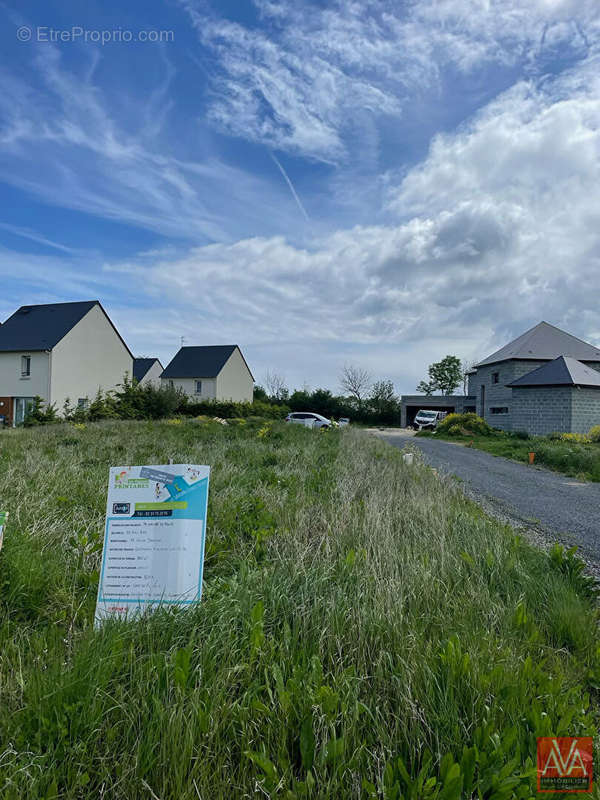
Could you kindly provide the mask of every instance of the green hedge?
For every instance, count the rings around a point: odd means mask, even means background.
[[[200,402],[183,402],[177,409],[178,413],[190,416],[200,416],[204,415],[228,419],[235,418],[246,418],[252,416],[276,419],[283,419],[290,411],[289,406],[272,404],[259,401],[242,403],[208,400]]]

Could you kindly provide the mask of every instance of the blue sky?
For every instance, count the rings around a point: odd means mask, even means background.
[[[289,385],[336,388],[343,362],[357,363],[394,382],[398,391],[411,392],[431,361],[450,353],[476,360],[543,318],[589,340],[600,342],[597,302],[600,246],[600,10],[588,0],[430,0],[399,2],[319,2],[259,0],[252,2],[22,2],[0,5],[0,319],[26,303],[99,298],[136,354],[171,359],[183,335],[187,344],[239,343],[259,382],[268,369],[283,374]]]

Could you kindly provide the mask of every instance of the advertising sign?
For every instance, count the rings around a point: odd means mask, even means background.
[[[105,534],[96,610],[96,624],[108,617],[130,618],[155,607],[175,605],[184,607],[198,602],[201,596],[210,467],[185,464],[147,466],[111,467],[109,478]]]

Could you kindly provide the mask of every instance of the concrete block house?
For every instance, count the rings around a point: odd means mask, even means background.
[[[240,402],[252,402],[253,398],[254,379],[238,345],[222,345],[220,346],[186,346],[181,348],[162,373],[161,380],[169,385],[184,391],[192,401],[216,400]]]
[[[493,427],[508,431],[525,431],[531,434],[544,435],[555,431],[581,433],[587,433],[592,426],[600,423],[600,349],[546,322],[541,322],[479,363],[470,375],[468,393],[475,398],[476,413],[487,420]]]
[[[22,306],[0,326],[0,422],[13,426],[22,423],[35,396],[40,396],[46,404],[54,404],[59,412],[68,397],[74,405],[82,405],[95,396],[98,390],[112,390],[122,381],[125,373],[132,375],[133,356],[98,300],[91,301]]]

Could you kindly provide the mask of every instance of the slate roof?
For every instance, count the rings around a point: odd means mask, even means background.
[[[0,351],[4,352],[25,350],[32,351],[40,351],[51,350],[96,304],[100,305],[99,300],[89,301],[22,306],[5,321],[0,327]]]
[[[218,375],[238,345],[220,345],[218,346],[186,346],[181,348],[164,370],[161,376],[163,378],[212,378]]]
[[[562,355],[582,361],[600,361],[600,348],[591,345],[546,322],[541,322],[479,363],[478,367],[512,359],[528,360],[552,360]]]
[[[520,387],[551,386],[574,386],[591,387],[600,389],[600,372],[588,366],[573,358],[561,356],[506,385],[511,388]]]
[[[160,360],[156,358],[134,358],[133,365],[133,378],[139,382],[143,380],[144,377],[148,372],[157,360],[160,365]]]

